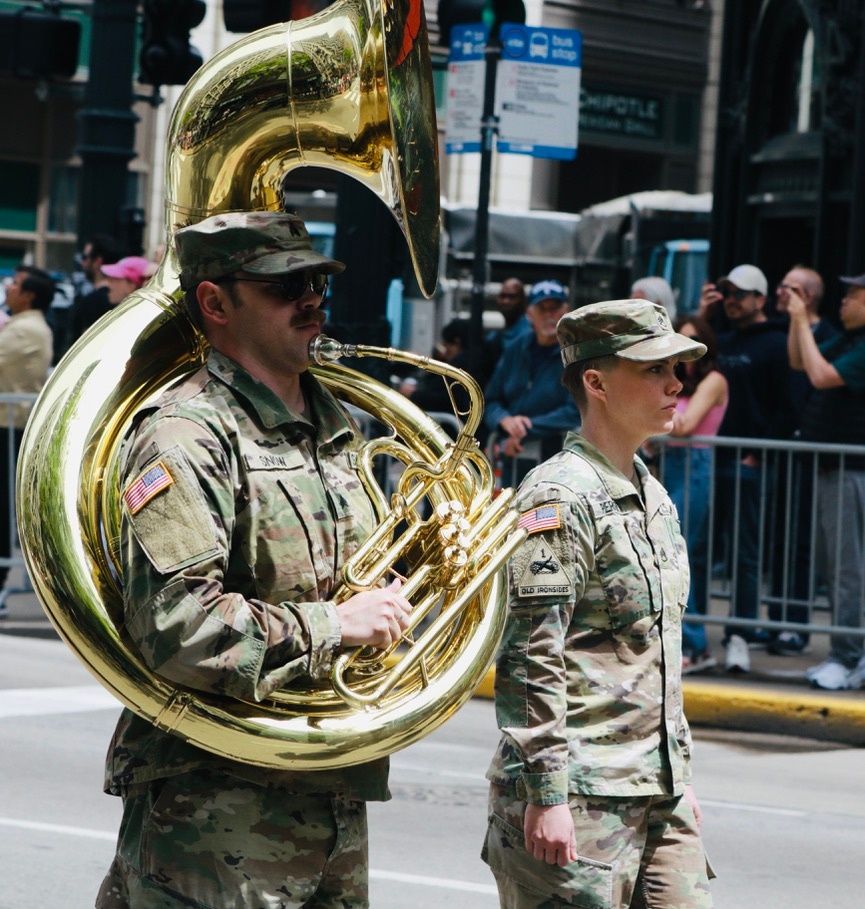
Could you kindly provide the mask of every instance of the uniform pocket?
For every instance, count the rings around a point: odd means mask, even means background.
[[[159,466],[168,481],[156,494],[148,494],[143,505],[133,512],[129,505],[129,498],[142,480],[144,475],[126,491],[124,514],[139,544],[156,570],[162,574],[169,574],[214,556],[220,551],[214,520],[197,479],[181,454],[169,450],[161,456]]]

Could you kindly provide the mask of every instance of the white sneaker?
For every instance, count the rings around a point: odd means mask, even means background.
[[[806,676],[812,687],[827,690],[844,690],[850,687],[850,677],[852,673],[841,663],[834,659],[829,658],[817,666],[806,670]]]
[[[855,690],[861,688],[865,682],[865,656],[862,656],[858,662],[856,667],[848,673],[848,687]]]
[[[725,669],[729,672],[740,672],[745,673],[750,671],[750,657],[748,644],[745,639],[738,635],[732,635],[729,639],[726,645],[726,650]]]

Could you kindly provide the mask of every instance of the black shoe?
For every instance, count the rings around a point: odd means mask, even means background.
[[[767,644],[767,652],[772,655],[791,656],[808,652],[808,639],[799,633],[787,631],[781,632]]]

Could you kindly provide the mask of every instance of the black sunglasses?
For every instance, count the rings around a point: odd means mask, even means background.
[[[295,302],[301,299],[309,288],[317,295],[324,299],[328,288],[328,276],[318,273],[299,272],[283,275],[278,279],[239,277],[231,276],[228,280],[252,283],[262,283],[278,289],[280,296],[287,302]]]
[[[722,289],[723,297],[726,298],[732,298],[738,301],[742,300],[746,297],[755,293],[754,291],[731,288]]]

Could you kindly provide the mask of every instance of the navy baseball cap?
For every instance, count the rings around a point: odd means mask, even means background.
[[[530,306],[549,299],[568,302],[568,294],[566,289],[559,281],[552,279],[543,280],[532,285],[531,293],[528,301]]]

